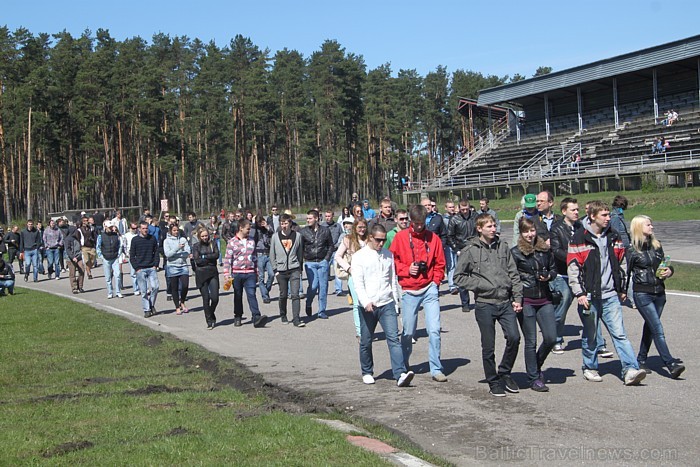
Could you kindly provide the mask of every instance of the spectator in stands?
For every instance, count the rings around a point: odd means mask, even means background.
[[[662,152],[663,151],[663,147],[661,143],[661,141],[659,137],[654,137],[654,139],[652,143],[652,154],[658,154]]]
[[[662,136],[661,139],[661,152],[665,153],[671,147],[670,143],[666,140],[666,138]]]

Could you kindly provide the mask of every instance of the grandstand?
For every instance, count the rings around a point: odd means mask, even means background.
[[[416,191],[405,193],[405,202],[413,202],[420,194],[428,193],[440,196],[448,192],[469,198],[514,196],[547,188],[557,194],[632,189],[639,188],[643,174],[652,172],[671,185],[688,186],[700,184],[700,35],[530,79],[482,90],[476,103],[463,99],[458,110],[471,121],[475,105],[483,115],[487,108],[490,126],[481,131],[481,144],[466,141],[469,152],[445,167],[437,177],[419,181]],[[652,154],[653,138],[662,136],[671,144],[663,154]],[[665,112],[672,109],[680,115],[680,120],[671,126],[664,125]],[[502,111],[492,120],[491,109]]]

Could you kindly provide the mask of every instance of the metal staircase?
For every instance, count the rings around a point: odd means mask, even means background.
[[[563,175],[567,173],[572,166],[572,156],[581,155],[582,147],[581,143],[570,144],[564,143],[558,146],[545,147],[521,166],[518,170],[518,179],[525,180],[544,178]]]

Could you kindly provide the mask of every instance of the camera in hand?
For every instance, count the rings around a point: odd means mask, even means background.
[[[420,261],[415,263],[418,267],[418,274],[427,273],[428,267],[427,263],[424,261]]]

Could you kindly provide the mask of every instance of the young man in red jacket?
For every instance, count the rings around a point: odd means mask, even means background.
[[[394,262],[398,281],[403,290],[401,298],[403,327],[401,342],[406,366],[409,370],[409,360],[412,350],[412,342],[416,330],[418,309],[423,306],[425,314],[426,329],[429,336],[429,363],[432,380],[439,382],[447,381],[440,359],[441,342],[440,331],[440,306],[438,296],[438,289],[445,273],[445,258],[441,239],[434,233],[426,229],[427,210],[421,205],[413,205],[409,211],[411,222],[410,227],[397,233],[391,244],[390,249],[394,256]]]

